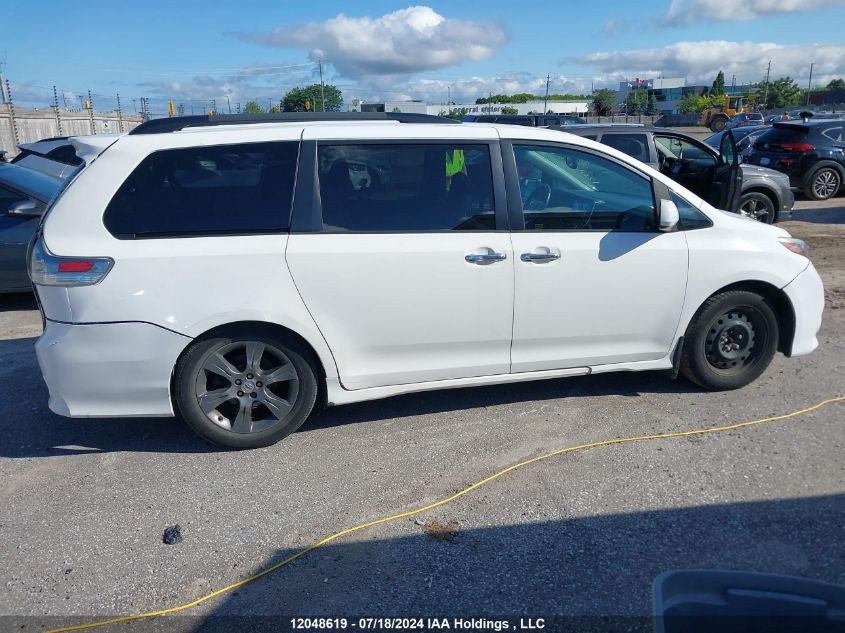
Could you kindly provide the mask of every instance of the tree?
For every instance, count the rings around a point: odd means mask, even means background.
[[[643,89],[637,89],[630,91],[626,99],[626,112],[630,115],[642,115],[645,110],[648,97],[647,96],[647,91]]]
[[[608,89],[598,89],[593,96],[593,108],[598,116],[608,116],[612,115],[616,99],[617,94],[615,91]]]
[[[454,109],[450,109],[447,113],[440,113],[446,116],[451,119],[460,121],[467,114],[468,110],[467,108],[458,108]]]
[[[711,87],[710,94],[716,96],[721,96],[725,94],[725,80],[723,71],[720,70],[717,75]]]
[[[507,115],[515,115],[519,113],[518,109],[516,108],[508,107],[506,106],[502,108],[501,113]]]
[[[845,90],[845,80],[839,78],[830,81],[826,87],[827,90]]]
[[[393,107],[391,111],[393,113],[401,113],[401,109],[397,107]]]
[[[258,102],[253,100],[246,103],[243,109],[243,112],[249,114],[253,114],[262,113],[266,111],[258,104]]]
[[[793,106],[799,105],[802,101],[803,90],[788,76],[772,81],[769,86],[765,107],[771,109],[787,108]]]
[[[290,90],[283,98],[284,112],[323,111],[321,85],[317,83],[304,87],[296,87]],[[323,88],[325,95],[326,110],[332,112],[340,111],[343,105],[342,92],[335,85],[325,84]]]
[[[649,94],[647,105],[645,110],[645,114],[651,116],[659,115],[659,111],[657,102],[655,94]]]

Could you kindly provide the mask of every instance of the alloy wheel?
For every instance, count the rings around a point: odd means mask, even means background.
[[[299,378],[295,367],[288,356],[274,346],[259,341],[249,340],[234,342],[222,345],[208,354],[197,375],[195,385],[195,395],[198,404],[204,415],[215,424],[229,431],[241,434],[261,432],[281,424],[288,420],[295,406],[299,392]]]
[[[769,214],[770,213],[768,207],[757,198],[752,197],[745,202],[739,209],[739,214],[763,222],[767,222]]]
[[[813,191],[819,199],[825,199],[829,198],[835,194],[839,187],[839,177],[837,173],[831,169],[824,169],[817,174],[813,181]]]

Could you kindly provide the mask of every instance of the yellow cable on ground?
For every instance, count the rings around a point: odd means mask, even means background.
[[[412,516],[447,504],[510,472],[538,462],[568,453],[603,446],[700,435],[727,431],[774,422],[803,415],[837,402],[845,401],[845,395],[824,400],[807,408],[776,416],[715,427],[700,429],[605,440],[564,448],[516,463],[497,472],[447,497],[422,507],[363,523],[340,531],[330,535],[283,560],[270,566],[263,570],[187,603],[164,609],[53,629],[44,633],[58,633],[83,630],[136,620],[150,618],[184,611],[225,593],[234,590],[271,573],[312,551],[343,536],[381,524]]]

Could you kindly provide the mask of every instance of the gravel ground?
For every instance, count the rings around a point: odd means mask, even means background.
[[[192,600],[265,567],[339,529],[436,501],[514,462],[558,448],[601,439],[705,427],[788,412],[845,392],[845,248],[845,205],[842,197],[828,204],[803,202],[786,229],[810,242],[811,255],[826,281],[828,303],[818,351],[806,358],[778,358],[760,380],[741,391],[711,394],[658,374],[609,375],[413,395],[331,409],[277,446],[249,452],[224,452],[209,448],[173,419],[69,420],[50,414],[32,347],[41,325],[29,297],[0,297],[0,542],[0,628],[33,631],[50,624],[164,608]],[[843,403],[772,425],[705,436],[599,448],[562,456],[513,472],[446,506],[341,538],[269,576],[191,609],[191,617],[150,624],[150,631],[243,625],[245,615],[474,616],[585,616],[601,628],[607,616],[641,617],[650,614],[652,581],[664,570],[690,568],[720,568],[775,572],[845,584],[845,479]],[[161,543],[163,530],[179,523],[184,539],[174,546]],[[650,630],[648,619],[629,619],[617,629]]]

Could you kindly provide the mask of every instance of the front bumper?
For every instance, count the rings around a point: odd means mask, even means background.
[[[148,323],[67,324],[48,320],[35,348],[39,364],[49,391],[49,407],[56,414],[71,417],[107,417],[174,416],[170,394],[171,375],[179,355],[192,339]]]
[[[795,316],[795,331],[790,351],[788,356],[796,356],[808,354],[818,347],[817,335],[820,330],[824,305],[824,290],[822,281],[811,262],[807,268],[783,289],[787,295],[793,307]]]

